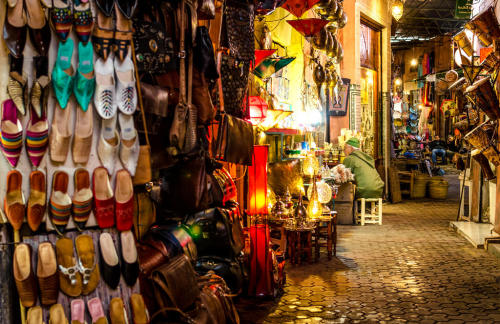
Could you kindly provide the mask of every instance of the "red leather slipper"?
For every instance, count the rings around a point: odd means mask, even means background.
[[[133,214],[134,210],[133,191],[133,186],[132,179],[130,173],[126,169],[122,169],[116,173],[115,194],[116,208],[115,206],[116,214],[116,226],[119,231],[126,231],[131,229],[133,225]]]
[[[111,187],[109,179],[109,175],[107,169],[103,167],[99,167],[94,170],[92,181],[93,185],[94,207],[94,214],[100,228],[106,228],[113,227],[115,222],[115,201],[112,188]]]

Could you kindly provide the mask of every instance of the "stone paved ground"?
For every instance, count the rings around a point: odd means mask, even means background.
[[[475,249],[461,237],[448,229],[449,221],[455,219],[457,202],[449,200],[444,202],[428,201],[410,201],[393,205],[385,205],[383,225],[351,226],[339,226],[339,235],[337,259],[328,262],[324,255],[318,264],[297,266],[287,265],[288,281],[284,295],[278,301],[245,300],[240,302],[240,312],[243,323],[431,323],[439,322],[458,323],[470,322],[489,323],[500,323],[500,260],[482,250]]]

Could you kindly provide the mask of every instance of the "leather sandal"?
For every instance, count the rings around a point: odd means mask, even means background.
[[[139,275],[140,270],[139,266],[137,249],[135,240],[132,231],[125,231],[120,233],[120,241],[122,261],[122,273],[125,280],[128,286],[134,286],[136,282]]]
[[[126,17],[124,13],[120,10],[118,5],[116,3],[115,5],[116,27],[114,37],[114,51],[119,60],[123,61],[127,57],[133,36],[132,23],[131,19]],[[128,2],[127,0],[122,2]]]
[[[44,242],[38,245],[37,277],[40,289],[40,300],[42,305],[46,306],[55,304],[57,301],[59,290],[59,282],[57,270],[57,264],[56,255],[52,243],[48,242]]]
[[[92,42],[94,46],[95,51],[99,56],[105,60],[108,58],[112,50],[113,42],[115,33],[113,23],[113,16],[112,18],[113,10],[114,0],[97,0],[96,4],[98,8],[97,12],[96,23],[94,27],[92,38]]]
[[[8,6],[4,24],[3,37],[11,55],[18,58],[22,56],[26,42],[26,14],[24,10],[24,0],[17,0],[14,6]]]
[[[31,101],[30,106],[30,119],[27,126],[26,137],[26,149],[29,158],[34,167],[38,167],[40,164],[47,150],[49,137],[48,132],[48,125],[45,106],[42,108],[41,115],[38,115],[33,105],[32,106],[33,101]],[[33,97],[33,91],[40,91],[41,96],[41,88],[36,88],[36,82],[31,91]]]
[[[73,218],[75,224],[78,230],[83,230],[89,218],[92,208],[93,195],[90,186],[90,177],[88,172],[86,169],[80,168],[75,171],[74,176],[74,190],[72,210]]]
[[[85,302],[81,299],[75,299],[71,301],[71,307],[70,305],[71,311],[71,324],[85,324]]]
[[[58,102],[54,109],[54,114],[50,132],[49,137],[50,158],[54,162],[64,163],[67,157],[70,145],[71,133],[70,128],[70,124],[71,112],[74,101],[70,100],[66,109],[61,109]]]
[[[53,174],[52,187],[52,192],[49,203],[50,219],[56,230],[61,236],[64,231],[69,221],[71,213],[72,201],[68,194],[68,188],[69,178],[67,173],[63,171],[57,171]]]
[[[1,140],[1,148],[4,155],[11,166],[15,168],[17,165],[22,149],[22,144],[23,128],[17,114],[16,106],[12,100],[8,99],[2,103],[2,116],[0,124]]]
[[[132,294],[130,297],[130,306],[132,310],[133,318],[133,323],[136,324],[149,324],[150,322],[150,317],[147,309],[144,302],[142,295],[138,294]]]
[[[102,304],[102,303],[99,297],[96,297],[91,299],[87,301],[88,310],[91,316],[92,322],[92,324],[107,324],[108,322],[103,309]]]
[[[133,197],[134,192],[132,179],[130,174],[127,170],[123,169],[117,172],[115,178],[115,200],[116,228],[120,231],[127,231],[131,229],[133,225],[134,201]]]
[[[42,56],[48,56],[48,51],[50,46],[51,36],[51,31],[48,23],[45,17],[45,13],[40,0],[25,0],[26,9],[28,30],[31,42],[38,53]]]
[[[17,231],[21,229],[24,220],[25,210],[25,202],[22,190],[22,176],[20,172],[16,170],[12,170],[7,173],[7,179],[6,194],[4,200],[4,210],[7,218],[9,222],[12,226],[15,231]]]
[[[69,324],[63,308],[61,304],[56,304],[52,306],[51,307],[49,311],[49,324]]]
[[[30,195],[28,199],[27,216],[27,221],[29,226],[33,232],[37,231],[43,219],[45,213],[46,207],[46,181],[44,173],[40,171],[33,171],[30,175]]]
[[[36,306],[29,308],[27,314],[27,324],[45,324],[45,322],[43,320],[43,311],[41,307],[39,306]]]
[[[77,236],[75,240],[75,246],[77,254],[78,260],[78,264],[79,270],[82,275],[82,281],[83,285],[82,292],[83,295],[87,295],[94,291],[99,283],[100,275],[99,271],[99,267],[96,262],[96,258],[94,246],[94,243],[91,236],[86,234],[82,234]]]
[[[52,4],[50,12],[51,21],[52,27],[58,37],[60,41],[64,42],[67,40],[72,28],[73,24],[73,17],[70,5],[69,6],[68,0],[52,0]]]
[[[28,244],[22,243],[17,245],[14,251],[13,262],[13,273],[18,293],[21,303],[25,307],[29,307],[34,306],[37,300],[38,292],[36,281],[32,265],[32,249]]]
[[[118,297],[114,297],[116,298],[111,299],[109,307],[110,311],[110,314],[111,324],[127,324],[129,323],[124,305],[122,298]]]
[[[80,42],[86,45],[89,41],[92,29],[93,24],[93,20],[92,13],[89,1],[81,1],[77,7],[74,1],[73,14],[73,21],[75,28],[76,33],[78,38]]]
[[[81,295],[82,289],[82,279],[76,259],[74,255],[74,249],[73,242],[70,238],[62,237],[56,241],[56,251],[59,274],[59,286],[62,292],[71,297],[77,297]]]
[[[113,227],[115,223],[115,204],[113,192],[110,182],[108,171],[103,167],[99,167],[93,170],[92,187],[94,199],[94,214],[100,228],[106,228]]]
[[[109,233],[102,233],[99,238],[100,256],[100,269],[102,273],[102,276],[107,285],[114,290],[117,288],[120,281],[120,264],[117,252],[114,244],[113,239]]]
[[[88,161],[90,154],[92,146],[93,128],[93,110],[88,108],[87,112],[77,108],[76,115],[76,121],[75,130],[72,147],[72,152],[73,160],[75,164],[79,164],[86,165]]]

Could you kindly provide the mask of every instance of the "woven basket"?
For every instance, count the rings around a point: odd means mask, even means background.
[[[436,199],[446,199],[448,194],[448,189],[449,185],[447,181],[445,180],[442,180],[438,181],[430,181],[429,186],[429,193],[431,198]]]
[[[430,177],[424,174],[420,174],[415,176],[415,181],[414,181],[412,197],[415,199],[421,198],[425,198],[427,189],[428,182],[430,181]]]

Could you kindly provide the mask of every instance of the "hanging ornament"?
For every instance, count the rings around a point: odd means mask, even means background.
[[[254,75],[262,79],[267,79],[280,70],[285,67],[293,61],[296,57],[267,57],[252,71]]]
[[[259,15],[267,15],[271,14],[274,10],[281,6],[285,1],[286,0],[257,0],[255,6],[255,12]]]
[[[261,62],[262,64],[263,60],[272,55],[277,51],[276,49],[273,49],[269,50],[255,50],[255,66],[258,66]]]
[[[394,0],[391,8],[392,15],[396,21],[399,21],[402,17],[403,16],[404,4],[402,0]]]
[[[337,9],[337,2],[334,0],[321,0],[316,7],[315,12],[323,18],[323,16],[328,16],[329,12],[335,12]]]
[[[309,38],[320,32],[330,21],[322,19],[316,18],[307,18],[309,19],[287,20],[290,25],[305,37]]]
[[[325,82],[326,76],[325,72],[323,68],[320,64],[317,63],[313,74],[313,78],[316,84],[319,98],[321,97],[321,85]]]
[[[312,44],[311,44],[314,49],[321,50],[325,50],[326,48],[326,44],[328,33],[326,29],[324,27],[321,31],[314,35],[312,40]]]
[[[343,12],[342,16],[337,22],[338,28],[341,29],[345,27],[347,23],[347,16],[344,11],[344,14]]]
[[[283,5],[282,7],[294,15],[298,18],[299,18],[307,11],[312,7],[320,1],[318,0],[287,0]]]

